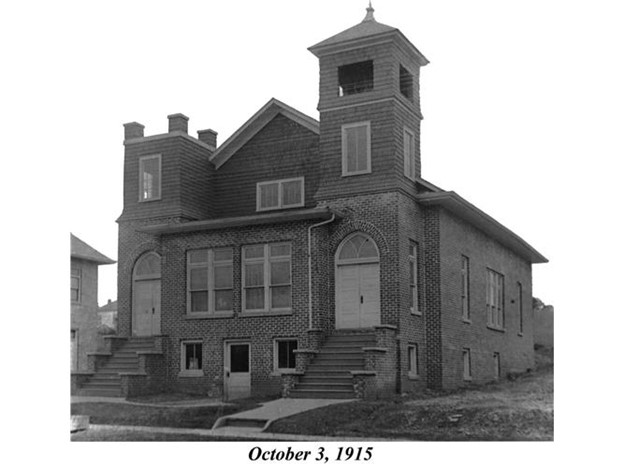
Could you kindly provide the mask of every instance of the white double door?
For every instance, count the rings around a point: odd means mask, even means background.
[[[336,294],[336,328],[345,329],[369,328],[380,324],[380,298],[379,263],[363,263],[365,264],[339,265],[337,269]]]

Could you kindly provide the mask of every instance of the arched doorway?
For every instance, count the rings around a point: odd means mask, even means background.
[[[346,238],[339,247],[336,254],[336,328],[363,328],[372,327],[380,324],[380,285],[379,252],[373,239],[362,233],[355,233]]]
[[[161,310],[161,258],[156,252],[149,252],[142,255],[136,262],[133,272],[133,335],[140,336],[151,336],[160,334]]]

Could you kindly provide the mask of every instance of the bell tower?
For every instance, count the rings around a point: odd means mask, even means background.
[[[312,53],[319,58],[320,75],[319,92],[321,183],[316,195],[317,201],[366,193],[394,191],[400,188],[415,193],[415,179],[420,177],[420,123],[422,116],[420,111],[419,82],[420,68],[429,62],[398,29],[376,22],[373,9],[370,3],[362,22],[309,48]]]

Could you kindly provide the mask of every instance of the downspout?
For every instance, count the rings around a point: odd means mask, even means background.
[[[313,310],[312,303],[312,262],[311,243],[312,239],[311,234],[312,229],[323,225],[328,224],[334,221],[336,217],[335,213],[332,213],[332,217],[329,219],[316,224],[312,225],[308,228],[308,298],[309,320],[309,329],[312,329],[313,325],[312,310]]]

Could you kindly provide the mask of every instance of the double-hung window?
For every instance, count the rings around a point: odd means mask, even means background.
[[[263,182],[257,183],[257,211],[280,209],[299,207],[304,206],[304,177],[288,179],[273,181]]]
[[[468,348],[464,348],[462,352],[463,366],[463,380],[472,380],[472,371],[471,354],[471,350]]]
[[[358,123],[348,124],[342,126],[342,175],[346,176],[369,173],[371,172],[371,151],[370,128],[370,122],[362,122]]]
[[[70,287],[70,292],[71,302],[80,302],[81,286],[81,270],[78,268],[71,268]]]
[[[420,299],[419,276],[418,244],[414,242],[410,242],[409,252],[410,288],[410,310],[412,314],[421,315]]]
[[[139,159],[139,201],[144,201],[157,200],[161,198],[161,155],[155,155],[151,156],[144,156]]]
[[[404,175],[410,179],[415,180],[416,176],[416,143],[415,134],[410,130],[404,127]]]
[[[498,352],[494,352],[493,355],[494,375],[495,379],[499,379],[500,377],[500,355]]]
[[[519,326],[519,334],[523,334],[524,330],[524,324],[523,301],[523,290],[522,285],[519,281],[517,284],[517,291],[518,299],[517,297],[518,304]]]
[[[269,244],[248,246],[243,246],[243,312],[289,311],[291,307],[291,247],[290,243]]]
[[[226,313],[233,311],[233,277],[232,248],[218,248],[212,249],[194,250],[187,252],[187,313],[192,314],[203,314]]]
[[[465,256],[462,256],[461,277],[461,294],[462,316],[463,320],[468,321],[470,320],[469,288],[469,283],[470,279],[469,272],[469,258]]]
[[[486,303],[488,326],[502,330],[504,327],[504,276],[492,270],[487,269],[486,294]]]

